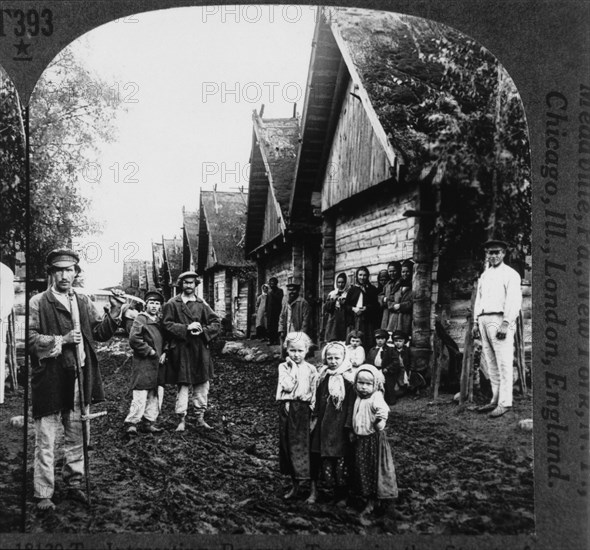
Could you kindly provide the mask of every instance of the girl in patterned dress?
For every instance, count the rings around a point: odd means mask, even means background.
[[[348,490],[351,450],[350,436],[351,432],[352,412],[356,396],[353,385],[354,375],[352,367],[347,358],[346,347],[343,342],[334,341],[327,344],[322,351],[323,366],[319,371],[314,410],[312,414],[311,457],[312,478],[310,495],[306,502],[315,503],[317,496],[316,480],[321,479],[334,489],[334,498],[336,502],[347,497]]]
[[[397,498],[398,491],[391,450],[385,434],[385,428],[389,410],[383,396],[383,374],[373,366],[365,364],[360,366],[355,375],[355,388],[357,395],[353,410],[352,425],[354,436],[354,460],[353,473],[355,493],[367,501],[362,515],[369,514],[374,508],[377,500]]]
[[[285,362],[281,363],[278,368],[278,383],[276,399],[279,403],[279,460],[280,472],[291,476],[292,482],[292,488],[284,495],[285,499],[295,498],[298,494],[301,482],[310,479],[310,423],[311,413],[315,403],[315,385],[317,374],[316,367],[306,362],[305,358],[311,345],[311,339],[303,332],[291,332],[286,335],[284,345],[287,355]]]

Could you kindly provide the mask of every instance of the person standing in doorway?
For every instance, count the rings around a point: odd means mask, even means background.
[[[373,334],[379,312],[380,311],[377,296],[377,289],[370,282],[370,275],[367,267],[361,267],[356,270],[355,279],[355,284],[351,287],[347,293],[345,302],[348,318],[348,330],[357,330],[362,332],[365,337],[364,347],[367,352],[371,348],[374,342]]]
[[[177,393],[175,411],[179,418],[179,422],[176,431],[185,431],[185,421],[188,409],[189,394],[191,390],[196,413],[197,426],[207,429],[212,428],[203,418],[208,405],[208,397],[210,381],[214,373],[213,363],[210,356],[209,343],[220,331],[220,323],[219,318],[209,305],[196,295],[196,289],[201,280],[195,272],[187,271],[179,275],[180,294],[170,299],[163,307],[163,325],[169,341],[168,363],[163,382],[177,384]]]
[[[275,345],[279,344],[279,319],[282,307],[284,294],[282,289],[278,287],[278,279],[275,277],[271,277],[268,282],[269,289],[266,301],[266,309],[267,331],[269,341],[269,345]]]
[[[304,332],[309,336],[310,315],[311,311],[308,303],[304,298],[300,296],[300,285],[296,283],[289,283],[287,286],[287,299],[284,301],[279,320],[279,330],[281,339],[284,339],[287,333],[294,332]]]
[[[478,408],[479,412],[490,412],[489,416],[495,418],[504,415],[512,406],[514,339],[517,318],[522,305],[521,278],[515,270],[504,263],[507,247],[504,241],[492,239],[487,241],[484,245],[487,267],[479,279],[474,307],[474,319],[473,334],[474,338],[481,337],[482,351],[488,371],[492,388],[492,398],[491,402]]]

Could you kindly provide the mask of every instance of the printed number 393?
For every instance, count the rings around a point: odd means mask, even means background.
[[[49,36],[53,34],[53,15],[50,9],[45,8],[40,11],[34,9],[30,9],[25,11],[20,9],[0,9],[0,37],[6,36],[6,31],[10,29],[10,22],[12,22],[14,36],[19,37],[23,37],[27,35],[32,37],[40,35]]]

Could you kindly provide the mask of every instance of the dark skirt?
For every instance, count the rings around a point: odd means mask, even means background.
[[[300,401],[280,401],[279,406],[279,461],[280,473],[289,475],[296,480],[310,480],[310,423],[311,411],[309,403]],[[289,410],[285,407],[289,403]]]
[[[364,436],[357,435],[354,450],[354,489],[357,494],[365,498],[397,498],[398,491],[395,471],[390,446],[383,431]]]

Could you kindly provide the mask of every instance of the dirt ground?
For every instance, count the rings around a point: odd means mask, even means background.
[[[392,446],[400,493],[396,503],[364,519],[359,514],[359,502],[352,499],[345,505],[333,505],[329,491],[321,487],[319,502],[309,506],[303,500],[283,501],[282,495],[289,481],[278,473],[278,441],[275,394],[278,361],[271,356],[267,362],[257,363],[220,353],[221,341],[215,352],[216,375],[211,388],[208,420],[216,429],[206,432],[194,427],[194,417],[189,412],[187,432],[174,433],[173,388],[167,388],[159,424],[165,430],[158,435],[144,434],[130,438],[122,426],[131,400],[127,382],[130,371],[130,354],[126,339],[118,338],[98,349],[108,402],[93,407],[93,411],[108,410],[108,415],[92,421],[90,462],[93,505],[91,509],[65,499],[65,492],[58,472],[55,497],[56,511],[39,513],[32,497],[32,454],[34,442],[32,423],[29,427],[26,532],[69,533],[133,532],[224,534],[384,534],[407,533],[450,534],[527,534],[534,531],[533,500],[532,435],[517,428],[518,420],[531,417],[531,398],[516,396],[513,411],[494,421],[474,411],[474,405],[461,407],[452,401],[452,395],[442,394],[434,404],[430,396],[402,397],[389,417],[387,432]],[[22,482],[22,430],[11,426],[10,417],[22,414],[22,395],[8,393],[6,404],[0,407],[0,425],[4,436],[0,442],[0,464],[3,490],[0,495],[0,532],[16,532],[20,529]]]

